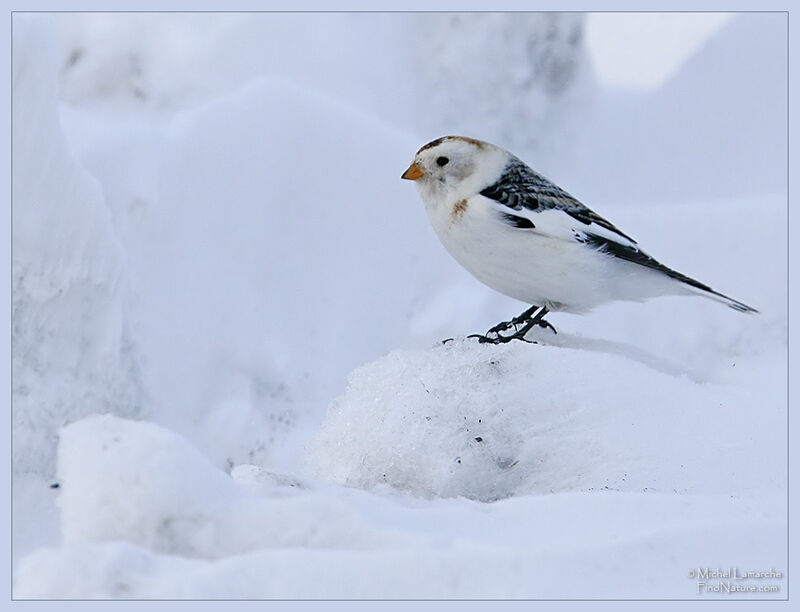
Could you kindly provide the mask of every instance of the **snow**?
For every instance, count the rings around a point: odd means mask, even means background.
[[[525,495],[486,505],[462,499],[427,501],[384,489],[371,493],[314,482],[304,484],[263,477],[255,488],[257,468],[244,469],[249,487],[241,487],[178,436],[150,423],[134,422],[105,415],[90,417],[63,429],[59,450],[60,506],[64,544],[61,549],[43,549],[23,559],[17,575],[18,597],[337,597],[460,597],[669,596],[691,587],[684,574],[711,550],[721,556],[710,564],[746,555],[748,562],[769,565],[785,535],[775,508],[782,507],[772,495],[732,496],[716,494],[713,488],[702,493],[638,492],[635,473],[630,484],[601,491],[569,491],[545,495]],[[592,447],[561,447],[558,454],[575,462],[597,454]],[[591,573],[576,586],[574,576],[576,558]],[[716,468],[706,464],[686,472],[708,473]],[[595,466],[597,478],[605,463],[602,454]],[[729,535],[742,529],[751,535],[731,539]],[[716,471],[718,481],[727,481],[729,473]],[[746,471],[733,474],[748,481]],[[768,482],[761,490],[775,490]]]
[[[586,21],[586,43],[596,74],[601,81],[618,87],[654,89],[675,73],[688,58],[723,25],[735,17],[735,13],[713,12],[698,13],[668,12],[630,12],[626,13],[594,12],[588,15]],[[630,53],[631,48],[636,48],[637,53]]]
[[[222,463],[265,460],[271,430],[282,429],[293,420],[293,406],[323,402],[337,393],[350,369],[376,356],[375,346],[392,346],[405,341],[407,323],[416,313],[426,291],[444,279],[437,268],[424,269],[424,260],[436,258],[436,244],[429,239],[417,249],[407,249],[408,237],[427,231],[422,210],[388,206],[404,196],[395,171],[414,144],[389,127],[319,93],[305,91],[281,80],[256,80],[239,91],[184,114],[170,128],[160,153],[154,198],[165,210],[131,237],[130,254],[137,262],[130,282],[137,295],[148,297],[133,318],[141,348],[151,361],[143,373],[145,387],[153,391],[154,411],[165,414],[168,425],[197,421],[197,440]],[[376,155],[385,171],[362,177]],[[271,137],[253,140],[246,149],[237,145],[255,131]],[[379,280],[386,275],[405,290],[397,294]],[[175,381],[198,377],[207,382],[196,385],[175,385]],[[187,311],[186,296],[204,296]],[[309,181],[309,173],[319,170],[319,180]],[[343,235],[361,236],[361,240],[343,240]],[[363,298],[352,298],[373,287]]]
[[[13,454],[16,468],[21,473],[37,473],[52,476],[57,427],[64,422],[108,407],[119,414],[136,415],[139,393],[128,374],[135,365],[131,360],[121,287],[124,274],[123,252],[104,201],[101,185],[77,161],[60,128],[55,89],[56,52],[45,28],[29,15],[15,20],[13,195],[15,203],[13,222],[13,280],[14,342],[13,367],[15,409]]]
[[[69,103],[124,111],[133,109],[172,113],[232,91],[263,74],[291,80],[303,88],[325,91],[341,101],[363,103],[382,117],[397,120],[411,120],[411,103],[418,89],[413,86],[414,46],[409,46],[405,29],[418,30],[427,17],[410,15],[310,13],[145,13],[131,14],[106,13],[59,15],[57,38],[66,61],[60,75],[61,95]],[[372,63],[363,57],[365,50],[384,59]]]
[[[64,489],[58,503],[61,513],[62,537],[65,544],[123,540],[160,553],[201,558],[220,558],[270,547],[332,547],[361,548],[380,539],[370,535],[337,500],[311,495],[274,496],[249,494],[181,437],[151,423],[126,421],[109,415],[97,415],[67,426],[62,432],[59,450],[59,480]]]
[[[575,142],[558,166],[591,167],[593,172],[578,176],[572,194],[580,197],[589,192],[600,202],[672,202],[783,193],[787,182],[787,41],[785,16],[775,13],[760,13],[730,20],[657,90],[641,93],[600,95],[583,119],[583,129],[575,131]],[[670,161],[668,165],[652,162],[659,158]],[[562,167],[558,167],[555,179],[561,179]]]
[[[369,488],[384,483],[419,496],[462,496],[487,502],[511,496],[575,491],[672,492],[684,494],[760,495],[775,490],[785,478],[785,448],[773,448],[747,460],[716,464],[720,452],[743,459],[755,448],[768,448],[786,416],[781,402],[786,381],[777,358],[762,370],[745,355],[730,355],[751,380],[747,387],[706,380],[702,385],[679,371],[667,371],[623,345],[608,348],[602,340],[561,333],[554,345],[493,347],[462,340],[424,351],[396,351],[353,372],[346,393],[334,403],[310,450],[311,468],[318,474],[350,487]],[[742,423],[730,415],[745,415],[759,401],[772,408],[761,409],[758,422],[749,425],[747,438],[737,435]],[[708,446],[710,429],[723,444]],[[652,443],[657,437],[668,441],[664,446]]]
[[[418,115],[414,123],[417,130],[432,134],[468,134],[492,142],[503,142],[507,148],[515,151],[532,150],[558,151],[562,149],[563,126],[569,123],[568,117],[582,108],[581,100],[591,95],[593,76],[589,70],[588,55],[583,44],[583,28],[586,15],[578,13],[449,13],[420,19],[414,58],[421,84],[416,104]],[[501,113],[497,113],[497,100],[514,100]]]
[[[549,95],[524,64],[525,30],[548,31],[534,16],[494,18],[481,30],[473,16],[423,15],[66,14],[48,17],[14,15],[14,446],[14,596],[18,598],[250,598],[785,597],[785,580],[776,594],[698,594],[692,567],[786,570],[787,263],[785,169],[784,22],[773,14],[734,18],[665,85],[644,95],[601,89],[580,46],[561,45],[582,21],[572,16],[557,25],[544,53],[552,61],[574,62],[573,82],[562,97]],[[466,338],[525,308],[475,282],[437,243],[415,191],[398,177],[420,144],[452,130],[506,144],[635,238],[659,260],[761,310],[748,317],[702,298],[664,298],[644,304],[611,304],[586,316],[550,315],[559,334],[537,329],[536,343],[487,346]],[[490,102],[475,84],[496,82],[498,64],[520,77],[507,93],[532,102],[494,123],[485,121]],[[459,115],[434,102],[450,95],[476,102]],[[474,69],[448,93],[462,48]],[[471,45],[495,37],[505,41],[484,58]],[[421,57],[441,57],[440,71],[414,71]],[[522,116],[538,125],[527,134],[514,129]],[[741,126],[741,142],[729,139],[731,125]],[[691,147],[674,148],[690,132]]]

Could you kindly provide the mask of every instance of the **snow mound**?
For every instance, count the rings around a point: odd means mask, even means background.
[[[767,485],[765,479],[779,485],[783,452],[768,442],[785,415],[781,400],[763,403],[765,380],[753,386],[698,382],[659,367],[659,363],[627,345],[571,336],[563,332],[556,338],[541,340],[565,346],[514,344],[503,346],[481,345],[474,340],[456,341],[421,351],[395,351],[352,372],[346,392],[332,405],[318,435],[308,445],[307,465],[312,472],[352,487],[371,488],[384,483],[419,496],[461,496],[486,502],[518,494],[600,490],[708,493],[716,491],[741,494]],[[723,463],[719,449],[709,444],[708,431],[714,431],[714,440],[724,440],[725,456],[738,456],[741,461]],[[746,420],[752,405],[762,405],[758,424]],[[744,421],[749,429],[747,437],[740,434]]]
[[[382,537],[375,537],[353,512],[344,508],[335,500],[318,498],[316,494],[305,492],[302,498],[292,494],[291,484],[274,484],[275,495],[262,485],[257,496],[239,486],[183,438],[155,424],[129,421],[106,415],[95,415],[63,428],[59,448],[60,509],[62,537],[65,545],[121,540],[161,553],[204,558],[219,558],[262,548],[285,546],[364,548],[386,540]]]

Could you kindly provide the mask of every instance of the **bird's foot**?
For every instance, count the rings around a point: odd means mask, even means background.
[[[471,334],[465,337],[468,338],[477,338],[480,343],[503,344],[515,339],[521,340],[528,343],[536,344],[536,342],[524,338],[524,333],[516,333],[508,336],[504,336],[498,333],[493,333],[493,330],[489,330],[485,335],[479,334]],[[455,340],[454,338],[446,338],[440,342],[444,345]]]
[[[480,343],[504,344],[514,340],[518,340],[534,344],[538,343],[525,338],[528,332],[537,325],[543,328],[548,328],[557,334],[555,327],[543,318],[548,312],[547,307],[532,306],[518,316],[508,321],[504,321],[491,328],[484,334],[471,334],[466,338],[477,338]],[[453,337],[442,341],[442,345],[454,340]],[[506,335],[502,333],[513,328],[513,333]]]
[[[467,337],[478,338],[480,343],[487,343],[498,344],[510,342],[512,340],[521,340],[530,343],[536,343],[525,338],[526,334],[535,326],[537,325],[543,328],[550,328],[554,333],[558,333],[554,326],[543,318],[548,312],[547,307],[531,306],[530,308],[511,320],[502,322],[490,329],[484,335],[474,334]],[[514,333],[509,335],[503,335],[502,333],[512,328],[514,329]]]
[[[494,335],[490,336],[488,331],[486,335],[476,334],[467,335],[467,338],[477,338],[480,344],[481,343],[502,344],[507,343],[513,340],[519,340],[527,343],[536,344],[538,343],[535,341],[529,340],[524,337],[528,330],[521,330],[511,335],[506,336],[496,333]]]

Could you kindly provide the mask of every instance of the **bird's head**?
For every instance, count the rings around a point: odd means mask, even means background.
[[[416,181],[424,200],[443,198],[450,199],[468,198],[478,193],[497,179],[508,161],[509,155],[506,151],[483,141],[457,136],[446,136],[432,141],[420,148],[408,169],[403,174],[401,178]]]

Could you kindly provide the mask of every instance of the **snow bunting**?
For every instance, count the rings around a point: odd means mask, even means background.
[[[499,292],[532,305],[518,317],[495,326],[479,339],[483,342],[499,343],[522,338],[536,325],[554,328],[542,318],[550,311],[582,313],[604,303],[616,300],[640,301],[663,295],[700,295],[713,299],[741,312],[757,312],[754,308],[715,291],[708,286],[663,265],[640,249],[636,241],[508,152],[494,145],[467,137],[446,136],[423,145],[401,178],[416,181],[430,220],[440,240],[453,257],[479,280]],[[512,328],[514,332],[508,335],[500,334]]]

